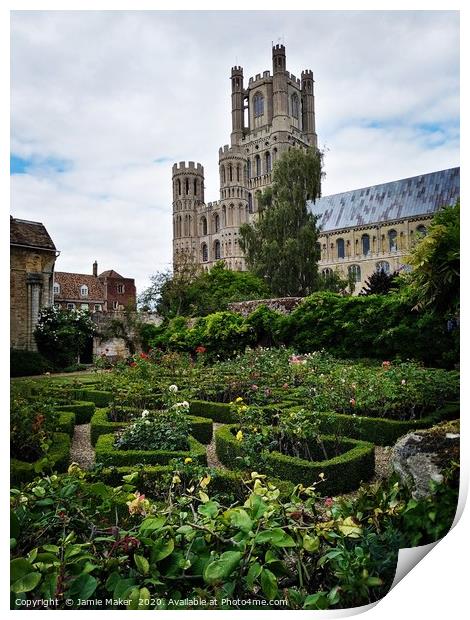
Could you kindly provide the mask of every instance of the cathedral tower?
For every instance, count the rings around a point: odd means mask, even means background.
[[[197,239],[199,235],[197,228],[197,213],[204,204],[204,167],[200,164],[189,161],[187,165],[184,161],[173,165],[172,171],[173,193],[173,267],[177,266],[182,254],[186,254],[195,260],[199,259],[197,252],[198,248]]]

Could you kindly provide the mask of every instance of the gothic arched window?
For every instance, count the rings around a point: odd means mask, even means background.
[[[260,176],[261,174],[261,159],[259,155],[256,155],[255,158],[255,172],[256,172],[255,176]]]
[[[340,238],[336,240],[337,253],[337,257],[340,258],[345,258],[345,246],[344,239]]]
[[[223,164],[221,167],[221,175],[222,183],[225,183],[226,181],[226,174],[225,167]]]
[[[361,238],[362,252],[363,255],[368,255],[370,251],[370,238],[368,234],[363,234]]]
[[[247,167],[247,174],[249,180],[252,176],[251,164],[251,160],[249,159],[248,158]]]
[[[187,177],[185,180],[185,192],[187,196],[189,193],[189,180]]]
[[[206,217],[203,216],[201,219],[201,223],[202,235],[207,235],[207,221]]]
[[[214,244],[214,252],[215,260],[219,260],[221,257],[221,248],[220,241],[218,240],[216,240]]]
[[[252,195],[250,192],[248,195],[248,212],[251,213],[253,212],[253,208]]]
[[[393,229],[388,231],[389,251],[392,252],[396,252],[397,250],[397,231]]]
[[[237,165],[237,180],[239,183],[240,179],[240,169],[241,171],[240,165]]]
[[[267,151],[265,155],[265,169],[266,173],[270,173],[271,171],[271,155],[269,151]]]
[[[376,263],[376,271],[379,272],[383,271],[384,273],[388,274],[390,271],[390,264],[386,261],[380,261]]]
[[[197,194],[197,179],[194,179],[193,184],[193,192],[196,197]]]
[[[207,262],[208,260],[208,249],[207,244],[203,243],[201,247],[202,259],[203,262]]]
[[[178,195],[181,195],[181,183],[180,179],[177,179],[177,191]]]
[[[219,215],[217,214],[215,214],[214,219],[214,228],[215,232],[218,232],[220,227],[220,222]]]
[[[321,273],[324,278],[331,277],[333,274],[333,270],[330,268],[324,268]]]
[[[420,235],[422,237],[427,235],[427,230],[426,226],[422,225],[421,225],[416,228],[416,233]]]
[[[229,164],[229,181],[233,181],[233,175],[232,164]]]
[[[264,97],[259,93],[258,93],[254,96],[253,100],[254,110],[254,116],[257,117],[262,116],[264,113]]]
[[[292,116],[297,119],[299,118],[299,100],[298,95],[294,93],[291,97],[291,104]]]
[[[348,267],[348,271],[349,275],[353,277],[355,283],[356,282],[360,282],[361,278],[361,270],[359,265],[353,264],[355,265],[351,265]]]

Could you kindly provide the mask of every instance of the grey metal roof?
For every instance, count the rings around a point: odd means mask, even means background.
[[[400,180],[323,197],[319,199],[315,203],[309,202],[308,207],[311,212],[319,216],[318,224],[323,232],[353,227],[372,225],[372,224],[432,214],[442,207],[449,205],[455,205],[460,195],[460,168],[456,167]]]

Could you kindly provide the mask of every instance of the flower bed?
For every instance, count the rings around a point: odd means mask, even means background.
[[[64,412],[73,412],[75,415],[75,424],[85,424],[89,423],[95,411],[95,403],[86,401],[76,401],[68,404],[58,405],[55,408],[59,413]]]
[[[92,445],[96,445],[98,438],[102,435],[113,433],[122,429],[129,424],[129,421],[109,421],[109,410],[105,408],[96,410],[91,420],[91,441]],[[212,436],[212,419],[195,416],[189,416],[191,427],[191,432],[195,439],[204,444],[210,443]],[[137,417],[142,413],[138,410],[128,410],[135,412]]]
[[[53,442],[48,451],[47,455],[50,464],[50,468],[59,472],[66,471],[69,462],[70,446],[70,438],[68,434],[64,433],[53,433]],[[17,459],[10,459],[10,476],[11,482],[16,483],[26,482],[34,479],[38,474],[35,470],[35,466],[44,458],[43,456],[35,462],[28,462]]]
[[[115,438],[114,434],[100,435],[96,444],[95,454],[97,463],[102,463],[106,465],[114,465],[119,466],[132,465],[140,463],[154,465],[167,463],[173,459],[184,459],[189,457],[203,464],[207,464],[206,451],[205,447],[192,436],[188,436],[188,450],[180,450],[176,451],[164,450],[137,450],[133,449],[129,450],[121,449],[115,447]]]
[[[269,473],[273,473],[279,478],[308,486],[318,480],[320,474],[324,474],[326,480],[322,488],[322,492],[332,494],[344,493],[357,488],[362,481],[366,481],[373,477],[375,466],[374,445],[370,443],[353,439],[343,438],[339,442],[344,451],[337,456],[326,460],[310,461],[275,452],[267,453],[266,460]],[[223,464],[230,468],[243,469],[243,465],[236,458],[244,456],[243,441],[237,441],[234,432],[238,426],[224,426],[217,430],[215,436],[217,456]],[[322,436],[321,439],[326,447],[331,447],[337,442],[333,436]]]

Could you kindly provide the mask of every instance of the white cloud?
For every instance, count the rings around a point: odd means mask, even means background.
[[[230,66],[243,64],[246,78],[271,67],[270,45],[283,33],[286,45],[288,70],[299,76],[302,69],[313,68],[315,78],[318,143],[327,146],[325,194],[458,165],[459,73],[458,12],[189,12],[121,12],[117,11],[23,12],[12,13],[11,79],[12,87],[12,152],[23,158],[53,159],[69,161],[72,168],[60,173],[38,167],[12,178],[12,211],[15,216],[43,221],[62,252],[57,264],[59,270],[89,271],[95,257],[103,269],[113,268],[127,276],[134,276],[140,289],[147,283],[148,276],[171,261],[171,163],[190,159],[203,163],[206,173],[206,200],[218,199],[217,149],[230,140]]]

